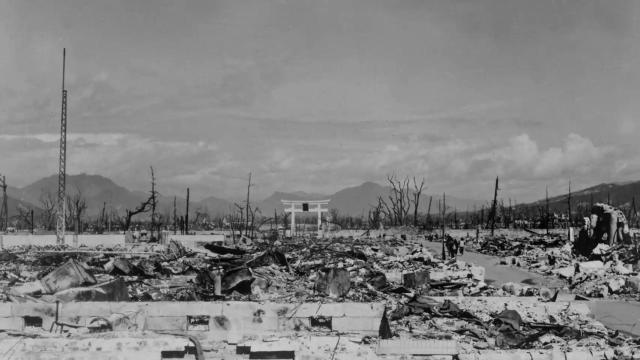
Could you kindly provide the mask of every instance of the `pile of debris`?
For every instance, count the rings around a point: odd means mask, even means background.
[[[25,301],[30,297],[45,301],[157,301],[261,300],[340,301],[370,302],[375,301],[393,301],[416,292],[436,296],[460,294],[474,296],[491,294],[495,290],[484,282],[484,269],[456,260],[443,262],[420,244],[400,240],[364,239],[356,240],[339,238],[255,243],[240,247],[206,244],[200,249],[187,248],[173,240],[167,246],[139,244],[120,247],[96,249],[56,247],[32,247],[7,250],[0,253],[1,281],[5,301]]]
[[[500,256],[502,265],[521,267],[533,272],[566,280],[566,285],[573,293],[586,297],[640,299],[640,252],[636,244],[619,244],[612,246],[600,243],[592,249],[588,256],[577,255],[573,244],[562,240],[559,236],[548,237],[542,236],[519,237],[512,239],[503,237],[486,238],[484,242],[479,246],[478,251],[487,254]]]

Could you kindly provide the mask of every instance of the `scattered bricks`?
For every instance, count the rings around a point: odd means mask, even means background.
[[[632,292],[636,292],[640,291],[640,277],[636,276],[632,277],[630,277],[626,279],[626,287],[628,287]]]
[[[384,274],[388,282],[397,283],[401,283],[402,281],[402,273],[399,271],[391,271],[389,272],[385,272]]]
[[[607,287],[608,286],[611,293],[614,294],[618,293],[620,290],[625,284],[625,279],[623,278],[618,278],[614,279],[610,279],[607,283]]]
[[[403,274],[403,285],[408,288],[415,288],[420,287],[424,285],[428,285],[429,281],[429,272],[425,270],[421,270],[423,271],[418,271],[410,273]]]
[[[631,273],[632,271],[632,270],[628,268],[628,267],[621,263],[618,263],[618,264],[613,267],[615,268],[613,268],[615,272],[621,275],[627,275]]]
[[[516,283],[510,282],[502,285],[502,289],[511,295],[518,296],[519,296],[522,291],[522,285]]]

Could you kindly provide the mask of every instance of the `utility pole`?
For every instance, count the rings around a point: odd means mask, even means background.
[[[3,175],[1,179],[2,183],[2,193],[3,191],[2,200],[2,208],[0,208],[0,221],[2,221],[2,229],[1,227],[2,232],[6,232],[8,227],[8,201],[7,192],[6,177]]]
[[[571,240],[571,235],[572,217],[571,198],[571,182],[569,179],[568,198],[568,224],[567,228],[568,234],[568,239]]]
[[[250,205],[250,197],[251,177],[251,173],[250,171],[248,178],[247,194],[245,212],[245,235],[249,235],[249,230],[248,232],[249,226]]]
[[[31,222],[30,220],[31,226],[31,233],[33,236],[34,232],[34,211],[32,208],[30,211]]]
[[[106,221],[107,223],[106,216],[106,202],[103,202],[103,206],[100,217],[99,221],[100,225],[100,233],[104,233],[106,226]]]
[[[635,196],[633,196],[632,201],[632,205],[630,211],[632,211],[632,212],[629,217],[630,218],[629,220],[630,226],[635,226],[635,220],[637,216],[636,204],[635,200]],[[632,222],[631,218],[633,218],[634,221]]]
[[[176,201],[176,196],[174,196],[173,209],[173,220],[174,236],[177,232],[177,218]]]
[[[545,223],[546,227],[546,234],[549,235],[549,208],[548,189],[548,184],[546,187],[546,198],[545,196],[546,202],[546,219]]]
[[[432,197],[434,196],[430,196],[428,207],[427,218],[427,226],[430,230],[431,228],[430,222],[431,222],[430,216],[430,212],[432,201]]]
[[[509,228],[512,225],[514,220],[513,211],[511,198],[509,198],[509,212],[508,210],[509,216]]]
[[[446,205],[446,195],[447,194],[443,193],[442,208],[442,259],[444,260],[446,259],[445,246],[445,225]]]
[[[189,222],[189,201],[190,191],[188,187],[187,189],[186,206],[185,223],[184,228],[185,226],[185,234],[187,235],[189,234],[188,230]]]
[[[498,178],[497,176],[495,182],[494,197],[491,212],[490,217],[491,215],[491,236],[493,237],[494,235],[495,223],[497,212],[497,203],[498,183]]]
[[[152,239],[156,230],[156,219],[157,193],[155,189],[155,179],[153,167],[151,165],[150,169],[151,175],[151,212],[152,210],[151,217],[151,230],[150,235]],[[161,234],[158,234],[158,238],[159,236]]]
[[[56,242],[58,244],[64,244],[64,240],[66,220],[66,146],[67,124],[67,91],[65,86],[66,49],[63,49],[62,85],[61,125],[60,130],[59,166],[57,202]]]
[[[458,225],[457,218],[457,207],[454,207],[454,215],[453,224],[452,228],[453,228],[457,229],[457,223]]]

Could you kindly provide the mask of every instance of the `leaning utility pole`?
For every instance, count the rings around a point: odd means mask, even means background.
[[[444,260],[446,259],[445,246],[445,224],[446,204],[446,195],[447,194],[443,193],[442,208],[442,259]]]
[[[2,193],[3,191],[2,200],[2,206],[0,209],[0,221],[2,221],[2,228],[0,229],[2,232],[6,232],[8,227],[8,201],[7,192],[6,177],[3,175],[1,179],[2,183]]]
[[[59,166],[57,202],[56,242],[58,244],[64,244],[64,240],[66,220],[66,158],[66,146],[67,124],[67,90],[65,90],[65,77],[66,55],[66,49],[63,49],[62,85],[61,125],[60,132]]]
[[[494,236],[495,222],[497,214],[497,203],[498,183],[498,178],[497,176],[495,182],[494,197],[491,210],[491,234],[492,238]]]
[[[549,235],[549,207],[548,188],[548,184],[546,187],[546,219],[545,223],[546,227],[546,234]]]
[[[189,198],[190,192],[188,187],[187,190],[186,205],[185,224],[184,226],[185,230],[185,234],[188,235],[189,217]]]

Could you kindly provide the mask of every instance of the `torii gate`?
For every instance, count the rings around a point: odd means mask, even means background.
[[[304,212],[317,211],[317,221],[318,233],[321,229],[321,216],[322,212],[328,212],[328,208],[322,208],[323,205],[328,205],[330,199],[328,200],[314,200],[310,201],[302,200],[280,200],[285,206],[285,212],[291,213],[291,234],[295,233],[295,214],[298,212]],[[310,210],[310,205],[315,205],[315,209]],[[301,205],[298,207],[295,205]]]

